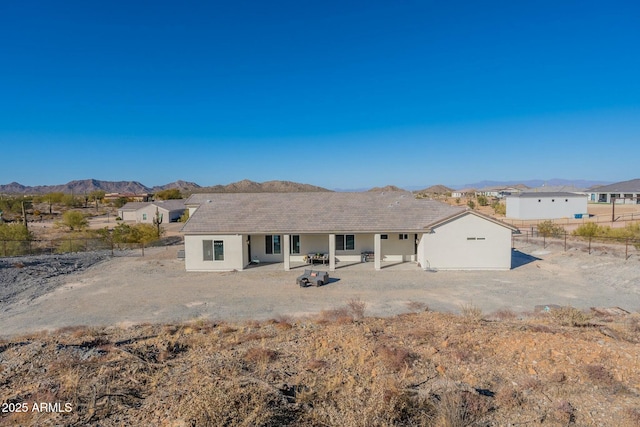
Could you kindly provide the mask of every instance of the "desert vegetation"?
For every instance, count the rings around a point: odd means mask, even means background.
[[[67,413],[2,413],[0,423],[11,425],[163,425],[220,426],[451,426],[532,425],[636,426],[640,412],[638,405],[640,320],[637,314],[586,313],[571,307],[552,308],[539,313],[517,314],[507,309],[486,315],[472,306],[464,306],[461,315],[430,312],[423,304],[406,304],[412,312],[392,318],[366,318],[366,301],[350,300],[343,305],[303,319],[280,316],[268,321],[230,322],[202,320],[181,324],[99,328],[75,327],[11,338],[0,342],[0,392],[6,402],[34,404],[41,401],[70,403],[73,410]]]

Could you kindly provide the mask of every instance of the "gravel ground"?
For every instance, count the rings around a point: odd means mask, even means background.
[[[520,312],[532,311],[536,305],[572,305],[580,308],[617,306],[629,311],[640,311],[640,258],[636,255],[628,259],[606,250],[596,250],[590,255],[576,249],[564,252],[561,246],[542,247],[532,244],[521,246],[514,254],[514,269],[507,271],[450,271],[424,272],[411,263],[391,265],[376,273],[371,263],[356,264],[331,272],[332,282],[323,287],[299,288],[294,283],[304,266],[285,273],[281,264],[261,265],[242,272],[210,273],[187,273],[181,260],[176,259],[177,246],[147,249],[144,257],[139,255],[106,259],[107,254],[81,254],[57,256],[0,259],[0,283],[3,287],[0,305],[0,336],[78,325],[125,325],[148,322],[157,323],[183,321],[199,318],[239,320],[244,319],[265,319],[281,316],[303,316],[338,307],[358,298],[367,304],[366,316],[390,316],[408,311],[409,303],[421,303],[434,310],[458,312],[462,304],[474,304],[486,313],[505,308]]]
[[[109,252],[90,252],[81,253],[0,258],[0,307],[4,307],[19,301],[30,301],[53,290],[65,281],[67,275],[83,271],[93,265],[109,258]]]

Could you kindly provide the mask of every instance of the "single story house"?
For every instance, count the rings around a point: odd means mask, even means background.
[[[506,218],[529,220],[540,220],[566,218],[573,218],[577,215],[587,214],[587,198],[586,194],[563,192],[526,192],[506,197]]]
[[[193,195],[185,203],[193,211],[183,228],[185,247],[185,267],[187,271],[219,271],[242,270],[252,262],[283,262],[285,270],[289,270],[292,263],[302,263],[317,257],[325,261],[332,272],[338,263],[370,260],[376,270],[380,270],[382,261],[415,262],[425,269],[468,269],[507,270],[511,268],[512,233],[518,230],[514,227],[473,211],[428,199],[416,199],[410,192],[392,192],[350,193],[333,192],[295,193],[230,193]]]
[[[473,189],[462,189],[460,190],[455,190],[451,193],[453,198],[460,198],[464,197],[475,196],[477,190]]]
[[[178,199],[174,200],[169,200],[149,202],[130,202],[118,209],[118,216],[125,221],[132,221],[138,223],[147,223],[152,224],[157,211],[162,219],[162,223],[177,222],[187,208],[184,203],[184,199]]]
[[[611,203],[614,199],[616,204],[640,204],[640,178],[608,185],[591,188],[588,192],[589,196],[589,201],[595,203]]]

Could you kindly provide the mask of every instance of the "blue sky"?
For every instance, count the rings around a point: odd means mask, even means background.
[[[171,1],[38,1],[0,2],[0,185],[15,181],[26,185],[61,184],[73,179],[136,180],[152,187],[181,179],[204,185],[224,184],[244,179],[259,181],[279,179],[314,184],[329,188],[357,188],[391,184],[405,187],[438,184],[458,185],[485,180],[517,180],[558,178],[620,181],[640,177],[640,4],[636,1],[410,1]]]

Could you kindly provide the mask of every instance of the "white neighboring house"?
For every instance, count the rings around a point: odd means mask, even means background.
[[[573,218],[577,215],[582,215],[587,213],[587,196],[584,194],[564,192],[530,192],[506,197],[506,218],[529,220],[539,220],[569,218]]]
[[[590,202],[599,203],[610,203],[614,199],[616,204],[640,204],[640,178],[598,187],[590,189],[588,193]]]
[[[185,204],[194,210],[183,228],[185,247],[185,267],[187,271],[217,271],[242,270],[253,261],[266,262],[283,262],[285,270],[289,270],[292,263],[304,263],[309,256],[321,254],[332,272],[338,264],[372,260],[373,269],[380,270],[383,262],[415,262],[425,269],[458,269],[507,270],[511,268],[511,239],[514,227],[478,213],[432,200],[416,199],[408,192],[369,192],[357,193],[315,192],[311,193],[235,193],[197,194],[190,197]]]
[[[118,209],[118,216],[124,221],[130,221],[138,223],[147,223],[152,224],[157,210],[162,218],[162,223],[176,222],[183,214],[187,208],[184,203],[185,199],[177,199],[175,200],[169,200],[149,202],[130,202]]]

